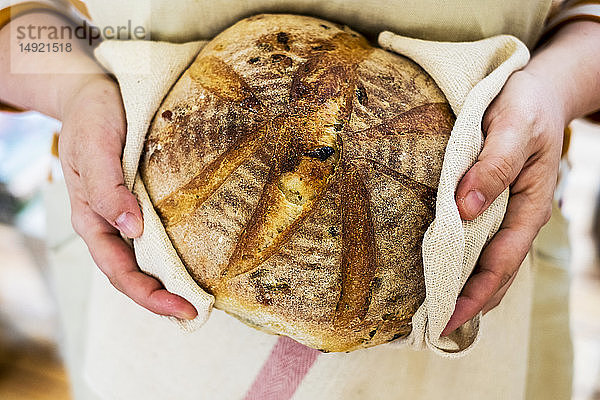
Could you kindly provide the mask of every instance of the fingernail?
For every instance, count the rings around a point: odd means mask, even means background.
[[[453,322],[451,318],[446,326],[440,335],[440,337],[444,337],[447,336],[452,333],[455,329],[452,328],[451,323]]]
[[[175,313],[174,311],[174,316],[180,319],[189,320],[190,320],[194,319],[197,315],[197,313],[188,311],[176,311]]]
[[[485,203],[485,198],[481,192],[475,189],[468,192],[464,199],[464,204],[469,213],[474,217],[478,215],[481,211]]]
[[[440,335],[440,337],[445,337],[449,335],[449,334],[453,332],[449,330],[448,326],[446,326]]]
[[[142,223],[140,219],[133,214],[128,212],[125,212],[117,218],[115,222],[121,232],[125,235],[130,238],[134,238],[139,237],[142,233]]]

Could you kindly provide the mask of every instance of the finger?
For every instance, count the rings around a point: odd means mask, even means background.
[[[90,236],[88,247],[95,262],[107,277],[113,286],[130,298],[136,303],[154,313],[161,315],[171,315],[184,319],[193,319],[197,314],[196,310],[188,301],[177,295],[168,292],[158,280],[141,272],[137,267],[132,250],[116,233],[98,232]]]
[[[95,213],[75,196],[71,196],[71,203],[73,211],[73,227],[86,243],[94,261],[100,269],[108,278],[112,285],[141,306],[156,314],[163,315],[170,315],[185,319],[193,319],[197,314],[193,305],[178,295],[168,292],[158,280],[141,272],[136,263],[132,249],[119,237],[116,229],[111,226],[101,217]]]
[[[79,153],[77,163],[82,185],[86,194],[87,200],[92,210],[101,216],[128,237],[133,238],[141,236],[143,229],[143,221],[140,209],[135,196],[125,187],[121,163],[122,145],[118,138],[110,138],[111,134],[98,128],[97,133],[89,134],[87,142]]]
[[[500,288],[509,282],[527,253],[527,250],[514,248],[523,244],[525,239],[519,230],[504,228],[499,231],[483,253],[478,266],[466,284],[457,300],[454,312],[442,333],[442,336],[448,335],[460,326],[475,316],[496,293]],[[498,253],[495,260],[490,260],[490,256],[486,256],[485,252]],[[506,251],[506,246],[510,246],[511,251]]]
[[[481,214],[515,179],[521,170],[527,158],[526,152],[526,137],[521,130],[512,125],[510,121],[504,119],[499,122],[492,121],[488,127],[488,135],[485,140],[483,149],[477,161],[463,177],[457,188],[456,195],[456,200],[461,218],[467,220],[472,220]]]
[[[489,301],[485,305],[482,310],[483,315],[487,314],[491,310],[499,305],[504,296],[514,281],[518,273],[515,273],[507,283],[495,293]]]
[[[505,218],[501,227],[482,253],[477,267],[463,289],[456,303],[455,310],[442,334],[444,336],[452,332],[483,309],[499,291],[511,281],[525,257],[540,227],[548,221],[550,215],[553,186],[547,184],[553,180],[548,178],[544,180],[534,180],[535,184],[528,186],[526,190],[514,193],[510,199]],[[525,168],[519,178],[529,182],[539,173],[537,168]]]

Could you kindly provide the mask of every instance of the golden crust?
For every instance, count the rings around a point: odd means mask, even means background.
[[[434,215],[435,195],[445,149],[454,118],[441,91],[419,66],[407,59],[371,46],[363,37],[345,27],[310,17],[287,15],[259,15],[238,22],[211,41],[175,85],[159,109],[148,135],[140,170],[150,196],[180,257],[198,284],[216,297],[215,305],[252,326],[271,333],[287,335],[307,345],[325,351],[348,351],[387,342],[410,333],[411,318],[425,297],[421,253],[421,240]]]

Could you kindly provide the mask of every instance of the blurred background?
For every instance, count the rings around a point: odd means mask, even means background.
[[[54,170],[58,170],[58,162],[51,154],[53,136],[60,128],[60,123],[36,113],[13,114],[0,112],[0,400],[71,399],[68,380],[58,348],[61,337],[57,309],[48,272],[45,241],[46,219],[42,190]]]
[[[60,123],[36,113],[0,113],[0,400],[71,399],[68,378],[60,352],[60,344],[63,339],[53,286],[47,261],[45,237],[47,218],[43,200],[43,189],[50,179],[62,179],[59,164],[51,152]],[[600,195],[600,125],[582,121],[573,121],[573,136],[568,156],[569,171],[562,183],[564,190],[561,200],[563,211],[570,224],[569,233],[572,251],[571,272],[571,326],[575,355],[575,370],[573,400],[600,400],[600,262],[597,255],[598,242],[594,239],[600,231],[596,216]]]

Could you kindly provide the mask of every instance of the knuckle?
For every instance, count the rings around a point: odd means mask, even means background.
[[[486,272],[491,276],[493,280],[496,284],[498,288],[500,288],[504,286],[509,282],[512,277],[512,273],[511,273],[507,271],[498,271],[491,269],[486,269]]]
[[[125,294],[125,291],[122,285],[121,280],[120,274],[107,274],[107,277],[111,285],[117,289],[119,291]]]
[[[502,184],[503,188],[507,187],[512,183],[513,175],[513,162],[506,157],[496,157],[488,160],[489,170],[487,171],[492,179]]]
[[[108,195],[97,189],[90,189],[88,192],[88,201],[91,209],[98,214],[106,218],[112,216],[113,212],[110,199]],[[113,220],[109,222],[114,222]]]
[[[529,133],[528,139],[530,140],[535,137],[538,130],[539,123],[538,122],[539,114],[538,109],[539,105],[535,99],[531,99],[519,98],[520,102],[516,104],[514,109],[512,111],[515,117],[513,121],[514,121],[515,128],[521,127],[519,130],[525,133]],[[529,128],[525,130],[521,128],[525,127]]]
[[[106,202],[99,196],[92,193],[90,193],[89,196],[88,201],[91,209],[95,212],[102,215],[104,210],[106,209]]]
[[[71,215],[71,224],[74,231],[80,236],[84,236],[87,231],[87,226],[85,222],[83,217],[79,214],[74,212]]]
[[[548,223],[551,217],[552,213],[552,204],[548,204],[543,208],[542,213],[542,226]]]
[[[510,280],[512,278],[512,274],[508,273],[501,273],[499,283],[500,281],[500,287],[502,287],[506,285]]]

